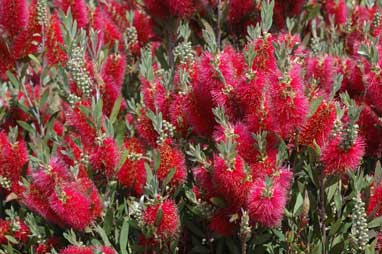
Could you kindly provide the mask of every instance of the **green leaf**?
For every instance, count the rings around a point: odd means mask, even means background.
[[[372,221],[368,223],[368,228],[377,228],[382,226],[382,217],[378,217],[372,220]]]
[[[162,189],[163,187],[163,191],[165,191],[166,187],[170,182],[174,176],[176,172],[176,168],[173,168],[167,175],[163,182]]]
[[[102,228],[98,225],[96,225],[95,229],[98,234],[99,234],[102,239],[103,243],[104,241],[105,246],[111,246],[111,244],[109,240],[107,235],[103,229],[104,228]]]
[[[111,123],[114,123],[117,117],[120,110],[121,105],[122,101],[122,96],[119,96],[115,102],[110,115],[110,119]]]
[[[226,207],[226,203],[225,202],[222,198],[217,197],[214,197],[210,198],[211,203],[220,208],[222,208]]]
[[[18,89],[21,87],[21,84],[17,79],[12,72],[8,71],[7,70],[6,74],[10,81],[14,86],[17,90]]]
[[[17,120],[18,125],[19,125],[28,132],[30,133],[34,133],[34,128],[29,124],[23,121],[19,120]]]
[[[303,202],[303,197],[301,193],[298,193],[294,207],[293,211],[293,215],[296,215],[299,210],[301,209]]]
[[[40,109],[41,109],[47,100],[49,96],[49,91],[50,93],[49,89],[46,89],[41,97],[39,104]]]
[[[128,246],[128,242],[129,226],[129,218],[125,218],[122,226],[119,241],[119,243],[121,254],[128,254],[127,250]]]

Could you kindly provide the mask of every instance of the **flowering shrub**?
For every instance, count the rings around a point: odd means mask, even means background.
[[[66,0],[0,0],[0,254],[35,253],[40,254],[217,253],[382,253],[382,86],[381,1],[314,0],[304,1],[260,0],[112,0],[108,1]]]

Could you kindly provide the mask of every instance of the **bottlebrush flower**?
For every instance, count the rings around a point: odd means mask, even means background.
[[[113,47],[117,41],[122,41],[123,37],[121,32],[117,25],[113,22],[100,6],[98,6],[95,11],[93,15],[93,25],[95,30],[99,31],[99,38],[102,42],[104,44],[110,46],[108,47]]]
[[[151,0],[145,0],[144,2],[146,9],[149,13],[157,18],[164,18],[169,15],[173,16],[182,17],[188,17],[192,15],[195,10],[196,5],[193,0],[166,0],[159,3],[155,1]]]
[[[82,246],[70,246],[63,249],[61,249],[59,253],[62,254],[94,254],[92,247]]]
[[[159,181],[163,182],[166,178],[169,173],[175,168],[175,173],[169,184],[171,186],[176,187],[179,185],[184,183],[186,179],[186,169],[184,156],[182,152],[178,149],[172,146],[172,142],[169,138],[163,142],[163,144],[158,147],[160,158],[160,165],[157,171],[157,176]]]
[[[37,0],[32,0],[29,9],[29,16],[27,28],[23,30],[15,37],[14,42],[12,46],[12,52],[15,59],[20,59],[27,56],[28,54],[32,54],[38,51],[38,47],[42,40],[41,32],[42,26],[40,20],[40,13],[38,5]]]
[[[307,100],[303,93],[303,84],[301,78],[301,70],[299,66],[294,65],[287,76],[282,78],[278,83],[271,84],[270,99],[270,112],[274,117],[275,122],[273,123],[276,133],[280,135],[284,139],[291,136],[293,133],[301,128],[305,122],[308,111],[308,105]]]
[[[382,185],[380,184],[376,185],[378,186],[372,186],[372,190],[368,205],[367,214],[370,215],[373,213],[374,213],[374,217],[377,217],[382,216]]]
[[[69,8],[70,8],[73,19],[77,21],[77,24],[79,28],[85,28],[88,23],[88,9],[85,1],[83,0],[55,0],[54,3],[55,7],[62,9],[66,15]]]
[[[298,140],[299,144],[313,147],[315,141],[321,148],[326,142],[327,142],[330,134],[334,126],[334,122],[336,118],[336,110],[334,104],[330,102],[322,102],[313,115],[306,123],[303,127]]]
[[[31,174],[33,183],[41,192],[45,194],[49,194],[54,191],[55,185],[63,182],[74,181],[73,177],[67,166],[61,161],[57,158],[52,158],[49,163],[46,167],[42,167],[32,172]]]
[[[350,170],[355,170],[359,165],[364,154],[365,147],[362,139],[358,136],[350,148],[346,150],[343,150],[340,145],[341,141],[341,137],[335,137],[322,149],[321,160],[324,166],[324,174],[342,174]]]
[[[233,131],[235,135],[234,139],[237,145],[237,151],[240,156],[247,162],[252,162],[256,161],[257,157],[259,156],[259,152],[256,149],[254,143],[255,141],[252,136],[251,132],[250,132],[245,124],[241,122],[237,122],[233,127]],[[216,130],[214,134],[214,138],[217,143],[224,141],[225,138],[224,129],[221,127]]]
[[[5,31],[5,33],[13,39],[14,37],[26,28],[28,20],[28,4],[26,0],[4,0],[1,2],[0,13],[0,26],[2,26]]]
[[[232,222],[231,224],[230,219],[230,215],[227,209],[219,209],[213,216],[210,220],[210,222],[208,226],[212,231],[220,235],[227,237],[229,237],[233,235],[237,226]]]
[[[19,219],[16,219],[12,221],[11,220],[12,236],[20,242],[22,243],[26,243],[27,242],[29,237],[30,231],[29,227],[27,226],[23,220]]]
[[[227,8],[228,8],[228,19],[231,24],[236,24],[242,22],[247,18],[248,18],[249,14],[255,10],[255,4],[253,1],[249,0],[232,0],[234,1],[230,1]]]
[[[169,113],[170,123],[174,126],[175,126],[177,133],[183,134],[181,136],[185,136],[189,127],[189,124],[187,120],[187,116],[185,111],[184,108],[185,106],[188,102],[188,98],[186,95],[180,94],[175,94],[171,101],[171,105],[169,107]]]
[[[49,65],[54,65],[58,63],[65,65],[65,64],[68,59],[67,55],[63,49],[64,42],[60,26],[61,24],[57,14],[56,14],[51,17],[46,36],[46,50],[47,60]]]
[[[347,10],[346,1],[344,0],[338,0],[336,1],[326,1],[324,5],[324,9],[327,22],[329,23],[329,18],[330,16],[334,16],[334,24],[337,25],[343,25],[346,23],[347,19]]]
[[[113,54],[108,56],[105,62],[102,67],[102,71],[101,74],[104,79],[107,77],[113,80],[116,86],[121,90],[126,70],[126,56],[123,54]]]
[[[287,193],[286,189],[276,182],[272,183],[267,182],[259,179],[253,183],[248,199],[248,209],[250,217],[254,222],[258,222],[267,227],[274,227],[280,224],[282,219],[287,199],[286,197]]]
[[[134,138],[130,138],[125,141],[124,146],[125,151],[128,153],[128,157],[117,174],[117,178],[119,182],[127,188],[134,190],[135,194],[142,195],[146,180],[145,160],[140,156],[143,156],[144,152],[143,148],[141,144],[138,140]]]
[[[5,42],[1,37],[0,40],[0,59],[2,59],[2,61],[0,61],[0,80],[6,80],[9,78],[6,76],[6,72],[9,70],[11,71],[14,67],[14,66],[15,61]]]
[[[250,186],[250,182],[247,178],[244,161],[240,156],[236,156],[233,163],[230,166],[221,158],[215,155],[214,160],[214,164],[213,179],[216,185],[216,189],[220,190],[220,194],[229,202],[232,207],[241,207],[245,204],[247,197],[248,191]]]
[[[136,128],[139,135],[146,143],[155,148],[158,135],[158,133],[154,130],[153,125],[151,120],[146,114],[145,110],[143,109],[142,109],[138,118],[136,122]]]
[[[274,55],[274,48],[272,43],[274,39],[271,35],[265,38],[260,38],[247,46],[249,47],[253,47],[256,53],[255,57],[252,64],[252,70],[260,72],[265,72],[269,73],[270,72],[274,72],[277,68],[276,59]]]
[[[89,198],[83,193],[79,190],[77,185],[74,181],[70,183],[65,183],[58,185],[53,193],[49,198],[49,204],[53,211],[69,226],[77,230],[82,230],[92,222],[93,218],[91,208],[92,204]]]
[[[142,218],[144,225],[154,228],[154,233],[159,239],[164,240],[168,240],[175,239],[179,233],[180,225],[180,220],[176,204],[173,200],[168,199],[163,201],[159,201],[159,203],[148,205],[144,211],[143,210]],[[159,212],[162,215],[158,215]]]
[[[365,82],[367,85],[367,92],[366,101],[375,108],[378,113],[381,114],[382,112],[382,100],[380,100],[380,99],[382,95],[382,86],[380,86],[382,78],[380,74],[373,72],[375,71],[371,71],[365,75]]]
[[[364,103],[362,105],[362,111],[359,118],[358,123],[360,132],[360,136],[364,138],[366,145],[366,155],[374,157],[380,157],[382,153],[382,139],[381,141],[382,133],[382,123],[378,116],[371,107]]]
[[[10,222],[2,219],[0,219],[0,244],[6,244],[8,241],[6,237],[5,236],[9,233],[10,229]]]
[[[116,143],[113,138],[108,137],[101,141],[101,142],[95,149],[91,155],[90,154],[89,161],[91,166],[95,171],[100,173],[109,178],[113,177],[116,168],[119,161],[119,154],[118,147]]]
[[[23,190],[22,189],[19,184],[24,169],[27,164],[28,160],[28,155],[26,145],[24,141],[18,141],[12,144],[4,132],[0,132],[0,177],[3,178],[4,183],[1,183],[5,186],[0,185],[0,189],[5,188],[6,192],[12,191],[16,193],[16,194]]]
[[[103,208],[103,205],[102,200],[97,188],[96,187],[91,179],[87,177],[82,177],[77,180],[77,185],[79,190],[87,196],[91,203],[91,207],[92,219],[95,219],[101,216]]]

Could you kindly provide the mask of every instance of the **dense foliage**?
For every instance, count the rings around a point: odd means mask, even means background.
[[[381,1],[365,0],[117,0],[0,0],[0,254],[40,254],[217,253],[365,253],[370,254],[382,252],[382,89]]]

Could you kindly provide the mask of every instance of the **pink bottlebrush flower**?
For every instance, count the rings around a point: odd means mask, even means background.
[[[276,159],[277,151],[275,150],[271,150],[269,151],[268,151],[264,158],[260,158],[254,163],[250,165],[252,176],[255,179],[259,178],[263,178],[266,176],[271,176],[275,173],[276,169]]]
[[[103,79],[103,83],[104,82],[100,88],[100,91],[102,95],[103,102],[103,106],[102,110],[105,115],[110,116],[111,113],[115,103],[118,98],[122,95],[121,90],[121,88],[117,85],[115,83],[111,77],[106,77],[104,78]],[[120,111],[124,110],[126,106],[126,104],[123,99],[120,107]]]
[[[347,19],[347,10],[346,1],[344,0],[338,0],[336,1],[326,1],[324,5],[325,17],[327,22],[329,22],[329,17],[334,15],[334,19],[335,25],[343,25],[346,23]]]
[[[363,140],[359,137],[357,137],[352,146],[348,150],[343,150],[340,145],[341,139],[340,137],[335,137],[322,149],[321,160],[324,166],[324,173],[328,175],[329,174],[343,174],[347,171],[351,170],[355,170],[359,165],[364,154],[365,146]]]
[[[375,108],[378,113],[381,114],[382,112],[382,100],[380,99],[382,95],[382,88],[381,84],[382,78],[380,74],[373,72],[375,71],[369,71],[365,76],[365,84],[367,84],[367,88],[366,86],[367,91],[366,102],[367,100],[368,104]]]
[[[46,39],[46,50],[47,60],[49,65],[54,65],[58,63],[60,63],[64,65],[68,59],[68,57],[64,50],[62,48],[64,44],[62,32],[60,27],[61,23],[57,14],[56,14],[51,17],[51,19],[47,30]]]
[[[135,10],[134,13],[134,17],[133,24],[137,31],[139,45],[142,46],[146,45],[148,43],[153,39],[154,35],[152,20],[146,14],[139,10]],[[137,52],[135,54],[139,53],[141,52]]]
[[[241,207],[245,204],[250,185],[250,182],[247,177],[245,170],[245,165],[243,159],[237,155],[231,166],[227,166],[227,163],[221,158],[215,155],[214,159],[214,163],[213,180],[216,185],[216,189],[220,191],[220,195],[224,196],[224,199],[230,202],[230,206],[235,207]]]
[[[255,141],[250,132],[245,124],[241,122],[237,122],[233,127],[233,131],[235,135],[235,141],[237,145],[237,149],[238,155],[239,155],[247,162],[252,162],[256,161],[257,157],[259,156],[259,152],[255,147]],[[214,138],[217,143],[224,141],[225,137],[224,129],[221,127],[214,132]]]
[[[29,237],[30,231],[29,227],[27,226],[23,220],[17,219],[11,222],[12,223],[13,223],[16,229],[17,230],[13,230],[12,235],[12,236],[20,242],[25,243],[27,242]]]
[[[249,0],[232,0],[234,1],[230,1],[227,8],[228,8],[228,20],[231,24],[235,24],[243,22],[250,14],[252,12],[255,10],[255,4],[253,1]]]
[[[161,1],[159,2],[155,0],[145,0],[143,1],[145,9],[149,14],[158,19],[161,19],[167,17],[165,16],[169,16],[169,10],[167,5],[167,1]]]
[[[28,154],[25,142],[22,140],[12,144],[4,132],[0,132],[0,176],[7,179],[10,183],[10,188],[6,190],[7,192],[11,191],[19,194],[22,189],[19,183],[24,170],[27,165],[28,159]]]
[[[0,26],[2,26],[5,32],[9,36],[13,39],[22,31],[26,28],[28,20],[28,4],[26,0],[4,0],[1,2],[0,13]]]
[[[184,108],[185,106],[188,102],[188,98],[186,95],[180,94],[175,94],[173,98],[169,107],[169,115],[170,123],[174,126],[175,126],[177,133],[179,133],[183,135],[181,136],[185,136],[189,127],[189,124],[187,120],[187,116],[185,111]]]
[[[99,31],[99,35],[101,35],[101,37],[103,44],[108,44],[109,47],[113,47],[116,42],[121,41],[123,40],[123,36],[119,28],[110,18],[104,11],[101,7],[98,6],[95,11],[93,15],[94,15],[93,20],[93,25],[96,30]]]
[[[275,182],[276,183],[281,184],[279,185],[287,190],[291,190],[290,189],[292,182],[293,176],[293,172],[290,170],[284,167],[283,167],[279,169],[273,174],[273,178]]]
[[[79,190],[87,196],[91,203],[91,210],[92,218],[95,219],[100,217],[102,213],[103,207],[102,200],[97,188],[96,187],[91,179],[87,177],[82,177],[77,180],[77,185]]]
[[[65,182],[72,181],[74,179],[68,167],[61,161],[57,158],[52,158],[49,163],[48,167],[42,167],[32,172],[32,180],[34,185],[43,193],[47,195],[54,191],[55,185]]]
[[[195,5],[194,0],[167,0],[168,3],[167,4],[172,15],[180,17],[189,17],[195,12],[195,8],[196,4]]]
[[[88,22],[88,10],[86,2],[83,0],[54,0],[54,5],[58,8],[62,9],[66,14],[69,8],[70,8],[72,16],[73,16],[74,20],[76,20],[79,28],[84,28],[87,26]]]
[[[94,254],[92,247],[82,246],[68,246],[67,248],[61,249],[59,253],[62,254]]]
[[[2,61],[0,61],[0,80],[2,80],[6,81],[8,78],[6,75],[7,70],[12,71],[14,68],[15,61],[5,42],[1,37],[0,40],[0,59],[2,59]]]
[[[260,72],[267,72],[265,73],[273,72],[278,69],[277,68],[276,59],[274,55],[274,48],[272,43],[274,39],[271,35],[267,37],[258,39],[250,45],[248,46],[250,47],[254,47],[256,54],[255,58],[254,58],[252,66],[252,70]]]
[[[89,148],[93,146],[97,135],[95,128],[88,123],[88,118],[85,114],[85,113],[81,111],[80,106],[81,105],[85,107],[85,108],[89,108],[90,107],[90,103],[86,101],[82,101],[82,102],[77,103],[75,107],[74,108],[70,108],[66,111],[65,112],[66,121],[66,125],[71,127],[72,129],[73,127],[73,133],[74,133],[80,136],[79,137],[82,143],[85,147]]]
[[[142,195],[146,180],[145,160],[139,157],[140,156],[144,155],[144,150],[140,142],[135,138],[130,138],[125,141],[124,146],[131,158],[128,157],[117,174],[117,178],[119,182],[127,188],[134,190],[135,194]],[[137,158],[133,158],[130,156],[138,156]]]
[[[32,54],[38,51],[38,47],[42,40],[41,31],[42,27],[39,21],[39,17],[37,4],[37,0],[32,0],[30,6],[29,11],[29,15],[28,24],[26,29],[21,31],[15,38],[13,43],[12,48],[13,55],[15,59],[20,59],[27,56],[28,54]]]
[[[283,78],[277,83],[271,84],[270,99],[270,112],[274,117],[275,123],[274,121],[275,132],[280,135],[284,139],[293,135],[293,133],[301,128],[305,122],[307,114],[309,109],[307,100],[303,92],[303,84],[301,78],[301,69],[298,65],[294,65],[287,76],[288,77]]]
[[[238,227],[232,222],[231,224],[230,219],[230,215],[226,209],[219,209],[213,216],[210,220],[210,222],[208,226],[212,231],[220,235],[228,237],[234,235],[235,229]]]
[[[57,237],[51,237],[44,241],[44,243],[40,243],[35,249],[35,253],[40,254],[46,254],[51,252],[53,248],[57,249],[60,245],[60,239]]]
[[[368,205],[367,212],[368,215],[374,213],[374,217],[377,217],[382,216],[382,185],[380,184],[376,185],[378,186],[372,186],[372,189]]]
[[[102,67],[102,71],[101,74],[104,79],[107,77],[108,78],[112,79],[116,85],[119,89],[119,91],[122,87],[123,82],[126,69],[126,56],[123,54],[113,54],[108,56],[105,62]]]
[[[84,230],[86,226],[90,224],[93,219],[91,208],[92,204],[90,200],[86,195],[79,190],[77,185],[74,181],[70,183],[64,183],[57,186],[56,189],[49,198],[49,204],[52,209],[57,215],[62,220],[69,226],[77,230]]]
[[[333,88],[334,78],[335,73],[339,72],[338,68],[337,68],[335,59],[330,55],[323,57],[312,57],[307,60],[306,65],[306,72],[305,77],[308,81],[312,79],[316,81],[318,86],[324,94],[326,99],[328,99],[331,92]]]
[[[212,175],[206,168],[202,167],[197,167],[192,170],[195,181],[198,187],[202,190],[203,190],[203,193],[207,200],[208,200],[213,197],[217,196],[221,193],[217,190],[212,178],[214,177]]]
[[[108,137],[103,140],[100,145],[98,145],[90,156],[89,161],[91,166],[95,171],[100,173],[108,178],[112,178],[114,174],[119,161],[119,153],[117,144],[113,138]]]
[[[157,146],[156,145],[156,141],[158,136],[158,133],[154,130],[152,122],[150,118],[148,118],[144,109],[143,110],[142,108],[141,113],[138,117],[136,124],[136,128],[139,136],[148,144],[153,147]]]
[[[321,147],[327,142],[330,134],[333,128],[336,117],[336,110],[334,104],[330,102],[322,102],[313,115],[306,123],[303,127],[300,134],[298,141],[299,144],[314,147],[314,142]]]
[[[365,92],[365,89],[363,79],[363,73],[360,66],[359,65],[356,60],[351,59],[353,58],[348,58],[343,61],[342,66],[343,80],[341,90],[343,91],[347,91],[351,97],[360,96]]]
[[[250,218],[252,221],[257,222],[267,227],[274,227],[280,224],[282,219],[287,199],[287,193],[286,189],[276,182],[271,184],[266,183],[265,181],[260,179],[253,183],[248,199],[248,209]]]
[[[144,225],[154,227],[154,232],[160,239],[165,240],[170,240],[175,238],[178,234],[180,227],[180,220],[176,204],[173,200],[168,199],[163,201],[159,201],[159,203],[148,205],[144,211],[143,210],[142,218]],[[161,218],[158,222],[158,214],[161,210]]]
[[[158,80],[157,80],[152,83],[151,83],[142,77],[141,82],[142,86],[143,98],[145,105],[148,108],[155,113],[158,109],[162,114],[164,119],[168,119],[168,110],[170,103],[169,93],[166,90],[166,89],[162,83]]]
[[[382,138],[381,140],[382,134],[382,123],[379,118],[375,111],[369,106],[363,102],[362,107],[362,111],[359,118],[358,123],[360,132],[360,136],[364,138],[366,146],[366,150],[365,152],[367,156],[378,157],[382,156]]]
[[[171,187],[176,187],[184,183],[186,179],[186,169],[184,156],[182,152],[178,149],[172,146],[172,142],[170,139],[166,139],[162,144],[158,146],[160,157],[160,165],[157,171],[157,176],[159,181],[163,182],[166,178],[169,173],[174,169],[176,170],[174,175],[169,184]]]

